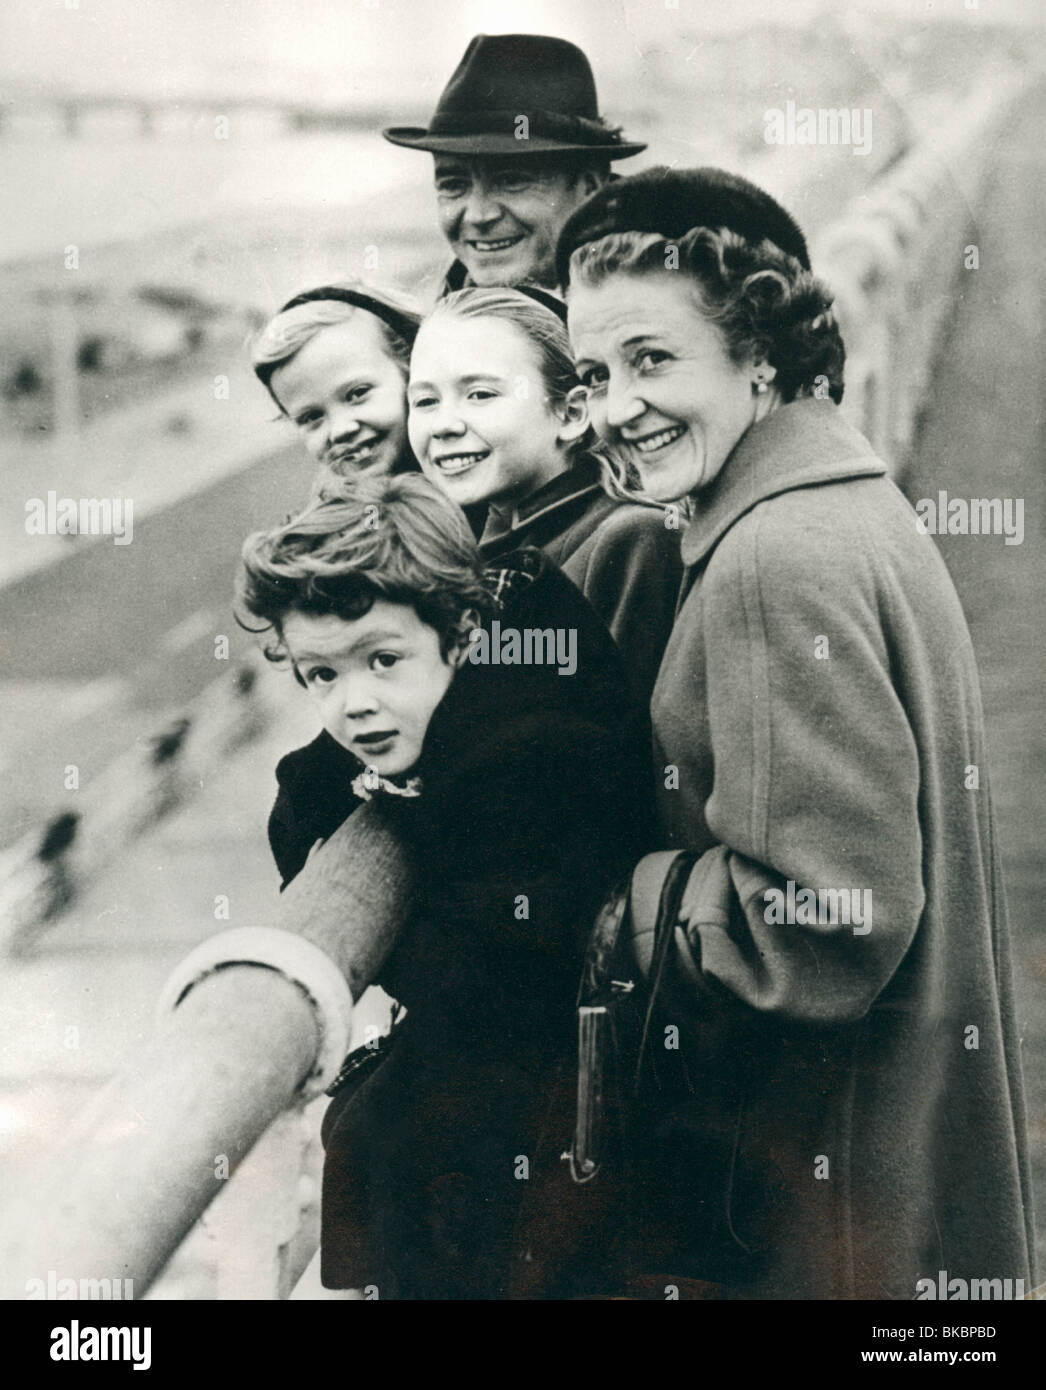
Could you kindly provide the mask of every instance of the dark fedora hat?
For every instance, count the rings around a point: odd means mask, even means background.
[[[593,73],[584,52],[569,41],[541,35],[513,34],[491,36],[480,34],[472,39],[459,66],[444,89],[428,128],[390,127],[382,132],[391,143],[428,152],[469,155],[506,155],[592,153],[613,160],[641,153],[646,144],[623,142],[620,131],[604,123],[599,115]]]
[[[805,238],[792,216],[766,192],[743,177],[715,168],[676,170],[658,166],[603,186],[571,214],[560,232],[556,253],[556,269],[560,284],[567,283],[570,257],[579,246],[617,232],[649,232],[670,240],[678,240],[695,227],[726,228],[754,243],[767,239],[799,261],[804,270],[811,269]]]

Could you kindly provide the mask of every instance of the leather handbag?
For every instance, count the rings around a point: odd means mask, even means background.
[[[577,1092],[574,1137],[565,1157],[575,1184],[592,1182],[608,1160],[627,1168],[631,1117],[642,1094],[660,1090],[666,1081],[665,1068],[650,1045],[652,1026],[687,882],[696,856],[680,850],[647,856],[629,882],[619,886],[605,899],[589,938],[577,998]]]

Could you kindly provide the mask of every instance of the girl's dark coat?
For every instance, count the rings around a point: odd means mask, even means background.
[[[607,626],[624,655],[638,700],[649,702],[673,620],[682,574],[678,530],[666,525],[666,513],[662,508],[615,501],[601,487],[597,460],[585,454],[568,471],[557,476],[517,507],[510,530],[501,530],[499,520],[492,511],[481,539],[481,551],[488,562],[523,546],[537,546],[575,583]]]

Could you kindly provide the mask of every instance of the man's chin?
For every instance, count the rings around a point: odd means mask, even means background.
[[[551,283],[549,279],[551,271],[547,273],[528,259],[515,254],[501,254],[501,255],[483,256],[468,254],[460,257],[473,284],[479,287],[496,287],[511,286],[526,283],[542,284]]]
[[[481,288],[509,287],[520,283],[528,278],[525,268],[507,267],[503,269],[496,269],[488,264],[482,266],[466,265],[470,281],[475,286]]]

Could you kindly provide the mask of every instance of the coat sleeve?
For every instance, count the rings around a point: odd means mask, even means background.
[[[326,840],[361,803],[351,791],[351,780],[360,765],[324,731],[310,744],[281,758],[276,769],[278,792],[268,822],[268,839],[281,879],[281,893],[300,871],[317,843]]]
[[[281,893],[300,870],[306,861],[313,841],[298,815],[292,799],[286,788],[281,783],[269,817],[267,829],[269,843],[281,880]]]
[[[638,831],[635,765],[625,761],[618,737],[584,720],[535,712],[498,731],[498,738],[480,739],[467,756],[414,802],[382,803],[415,863],[423,889],[422,910],[414,940],[404,941],[394,964],[398,978],[381,981],[410,1008],[417,987],[451,998],[460,990],[470,999],[490,1002],[531,990],[543,993],[557,980],[573,995],[588,930],[603,896],[634,860]]]
[[[648,704],[672,625],[682,577],[679,531],[666,527],[662,509],[625,504],[611,512],[595,533],[586,555],[583,573],[570,575],[606,624],[624,656],[638,695]]]
[[[913,940],[925,902],[919,809],[920,769],[917,741],[892,679],[891,654],[870,549],[862,543],[859,519],[847,528],[810,522],[799,546],[794,531],[775,525],[773,506],[756,509],[725,538],[709,563],[703,587],[709,731],[716,773],[705,816],[716,845],[697,860],[683,903],[685,930],[676,932],[680,968],[720,1007],[732,999],[765,1014],[818,1024],[842,1024],[862,1018],[889,981]],[[799,907],[803,888],[824,895],[845,889],[847,904],[858,909],[847,922],[840,898],[826,898],[820,914]],[[789,880],[797,906],[789,911]]]

